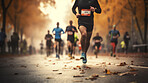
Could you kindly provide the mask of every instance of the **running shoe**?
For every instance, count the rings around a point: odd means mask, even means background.
[[[82,61],[85,65],[87,62],[87,60],[86,55],[87,54],[83,53],[82,52],[80,60],[81,58],[82,60]]]
[[[60,59],[60,58],[59,54],[56,54],[56,58]]]
[[[82,53],[80,59],[85,59],[85,53]]]
[[[72,55],[69,53],[68,56],[71,58],[69,59],[73,59]]]
[[[110,54],[111,58],[113,55],[112,51]]]
[[[56,58],[58,58],[58,54],[56,54]]]
[[[115,57],[116,57],[115,53],[114,56]]]
[[[83,63],[86,64],[87,62],[87,58],[85,53],[85,58],[83,59]]]

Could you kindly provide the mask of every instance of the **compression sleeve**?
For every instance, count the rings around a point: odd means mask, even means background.
[[[77,11],[76,13],[76,8],[78,5],[78,0],[76,0],[72,8],[72,12],[76,15]]]
[[[52,32],[52,34],[55,30],[55,27]]]
[[[103,40],[103,38],[101,37],[102,42]]]
[[[63,34],[65,33],[63,29],[60,30],[64,33]]]
[[[65,32],[66,34],[67,31],[67,26]]]
[[[118,34],[120,37],[120,32],[118,30]]]
[[[74,28],[76,32],[78,32],[75,26]]]
[[[97,13],[101,13],[101,8],[97,0],[94,1],[96,1],[95,4],[95,9],[96,7],[95,12]]]
[[[109,35],[111,35],[111,31],[109,31]]]

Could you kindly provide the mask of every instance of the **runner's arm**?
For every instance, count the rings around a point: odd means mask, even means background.
[[[111,37],[111,31],[109,31],[109,37]]]
[[[101,36],[101,41],[102,43],[103,39]]]
[[[117,39],[118,38],[120,37],[120,32],[118,31]]]
[[[61,34],[64,34],[65,33],[63,29],[60,30],[64,33]]]
[[[77,14],[76,9],[78,6],[78,0],[76,0],[72,8],[72,12],[76,15]]]
[[[78,33],[77,29],[76,28],[75,26],[74,28],[76,33]]]
[[[52,31],[52,32],[55,36],[54,30],[55,32],[55,27]]]
[[[97,13],[101,13],[101,8],[99,4],[98,0],[94,0],[96,1],[95,4],[95,12]]]
[[[65,32],[66,34],[67,31],[67,26]]]

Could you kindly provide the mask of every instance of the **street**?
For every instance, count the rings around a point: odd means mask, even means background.
[[[81,56],[75,56],[75,59],[70,60],[68,56],[65,55],[61,56],[60,60],[55,58],[55,54],[48,57],[45,56],[47,55],[42,55],[36,54],[38,55],[31,55],[15,57],[6,57],[0,58],[0,83],[147,83],[148,81],[147,76],[148,78],[148,58],[144,58],[140,57],[141,58],[135,57],[137,58],[131,57],[115,57],[105,56],[99,55],[97,59],[93,56],[88,56],[88,60],[87,64],[83,64],[81,60],[78,58]]]

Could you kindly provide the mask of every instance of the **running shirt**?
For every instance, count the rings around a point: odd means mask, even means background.
[[[120,32],[117,30],[111,30],[109,33],[109,34],[111,37],[111,42],[117,42],[118,40],[117,35],[120,36]]]
[[[100,36],[96,36],[92,39],[95,41],[95,44],[101,43],[102,40],[103,42],[103,38]]]
[[[67,36],[67,40],[72,39],[74,40],[74,33],[78,31],[77,30],[75,26],[67,26],[66,28]],[[71,30],[74,29],[76,31]]]
[[[46,46],[51,45],[51,39],[53,39],[53,36],[50,34],[46,34],[45,38],[46,40]]]
[[[61,33],[62,31],[64,35],[64,32],[62,28],[54,28],[52,32],[52,34],[55,30],[55,39],[61,39]]]
[[[131,37],[127,34],[125,34],[124,37],[124,42],[127,43],[129,42],[130,38]]]
[[[94,15],[92,11],[90,10],[90,6],[94,7],[95,8],[95,12],[97,13],[101,13],[101,9],[99,4],[97,0],[76,0],[73,6],[72,11],[75,15],[77,12],[76,13],[76,9],[78,6],[78,11],[81,16],[78,18],[78,22],[84,24],[88,24],[93,25],[94,24],[93,19]]]

